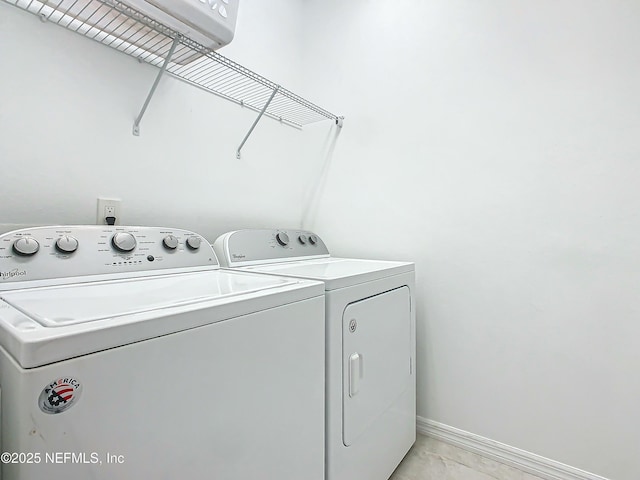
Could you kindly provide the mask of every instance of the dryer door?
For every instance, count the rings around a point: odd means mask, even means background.
[[[348,446],[355,442],[360,435],[394,404],[400,395],[410,386],[411,376],[411,330],[410,289],[405,286],[348,305],[343,314],[343,444]]]

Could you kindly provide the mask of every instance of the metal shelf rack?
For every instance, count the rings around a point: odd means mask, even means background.
[[[235,152],[240,159],[240,151],[263,115],[297,128],[323,120],[332,120],[341,127],[344,119],[314,104],[243,66],[163,25],[117,0],[2,0],[5,2],[38,16],[44,21],[51,22],[159,68],[158,74],[153,85],[133,126],[133,135],[139,135],[141,120],[162,76],[166,73],[209,92],[260,113]]]

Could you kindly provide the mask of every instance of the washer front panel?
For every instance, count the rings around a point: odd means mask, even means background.
[[[29,286],[29,282],[47,280],[46,285],[68,283],[61,279],[75,277],[87,282],[91,276],[108,275],[118,277],[156,275],[167,269],[214,269],[219,266],[212,248],[200,235],[186,230],[156,227],[94,226],[56,226],[30,228],[10,232],[0,236],[0,290]],[[200,239],[200,247],[194,248],[187,243],[190,239],[195,245]],[[173,249],[173,241],[178,243]]]

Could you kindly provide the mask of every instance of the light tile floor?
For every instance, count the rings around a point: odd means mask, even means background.
[[[511,467],[440,441],[418,434],[416,442],[389,480],[541,480],[540,477],[532,475]]]

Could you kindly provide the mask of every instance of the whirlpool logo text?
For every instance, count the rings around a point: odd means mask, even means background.
[[[8,280],[17,277],[25,276],[28,272],[25,270],[20,270],[18,268],[8,271],[0,271],[0,279],[3,280]]]

